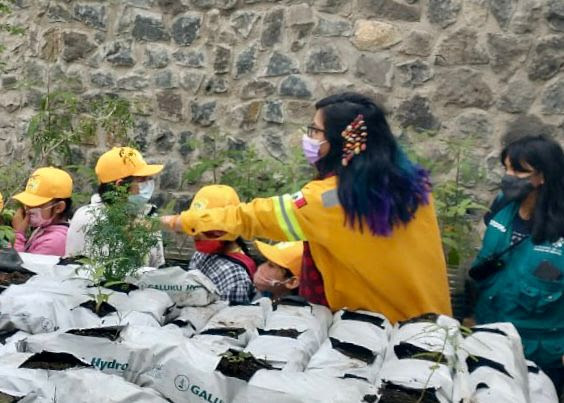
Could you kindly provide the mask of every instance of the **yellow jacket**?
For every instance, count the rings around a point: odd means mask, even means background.
[[[261,237],[279,241],[309,240],[312,256],[323,278],[326,297],[333,311],[346,307],[350,309],[363,309],[383,313],[393,322],[429,312],[451,314],[451,310],[446,269],[437,222],[432,202],[419,208],[413,220],[406,226],[397,226],[390,237],[373,236],[366,227],[362,233],[345,225],[345,216],[337,198],[337,180],[335,176],[326,179],[310,182],[297,194],[255,199],[251,202],[223,208],[182,212],[181,219],[183,230],[191,235],[213,230],[222,230],[232,234],[239,234],[245,238]]]

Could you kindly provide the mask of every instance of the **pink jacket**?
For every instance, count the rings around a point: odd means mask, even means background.
[[[16,232],[16,238],[14,248],[19,252],[25,252],[39,254],[60,256],[64,256],[68,226],[63,224],[54,224],[43,228],[39,228],[32,232],[29,239],[27,241],[24,234],[20,232]]]

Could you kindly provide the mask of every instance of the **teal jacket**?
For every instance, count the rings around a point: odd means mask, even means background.
[[[478,296],[475,308],[475,315],[477,323],[508,322],[513,323],[521,335],[526,357],[544,368],[561,368],[564,351],[564,238],[552,243],[534,244],[529,237],[509,251],[501,258],[505,264],[502,270],[483,280],[478,282]],[[499,211],[489,222],[484,238],[481,250],[473,266],[478,264],[494,254],[502,251],[510,245],[513,220],[518,211],[519,203],[511,203]],[[550,281],[540,278],[538,271],[541,265],[555,268],[560,271],[559,279]]]

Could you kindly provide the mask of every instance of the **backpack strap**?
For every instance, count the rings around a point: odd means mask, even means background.
[[[228,260],[243,267],[248,273],[250,278],[253,279],[256,272],[257,268],[255,261],[251,258],[243,253],[239,252],[233,252],[235,253],[222,254],[221,256],[225,257]]]

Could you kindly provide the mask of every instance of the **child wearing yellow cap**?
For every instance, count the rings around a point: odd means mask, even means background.
[[[303,242],[299,241],[295,242],[281,242],[274,245],[270,245],[256,240],[257,248],[267,261],[259,265],[253,279],[255,287],[265,296],[270,296],[274,299],[278,299],[298,290],[300,277],[303,253]]]
[[[38,169],[31,175],[23,192],[12,197],[24,206],[18,209],[12,220],[12,226],[16,234],[14,248],[20,252],[63,256],[65,252],[65,247],[68,229],[68,220],[72,207],[72,199],[71,201],[73,182],[71,176],[63,170],[51,167],[46,167]],[[27,238],[28,229],[33,230]]]
[[[146,215],[152,215],[156,213],[156,207],[149,203],[155,187],[154,176],[161,172],[164,166],[159,164],[147,164],[140,152],[132,147],[115,147],[101,155],[96,164],[95,171],[99,182],[98,193],[94,194],[89,205],[81,207],[76,211],[70,224],[66,247],[66,256],[70,257],[79,256],[88,256],[86,248],[85,231],[88,225],[95,219],[99,210],[103,208],[106,203],[111,203],[111,199],[106,196],[118,186],[125,186],[129,194],[129,200],[139,206],[141,211]],[[149,252],[149,266],[158,267],[165,263],[164,258],[163,246],[162,241]]]
[[[189,269],[198,269],[212,281],[219,290],[221,298],[233,303],[244,304],[251,302],[255,293],[251,277],[256,270],[256,264],[249,256],[249,252],[242,238],[235,237],[225,240],[225,233],[211,231],[194,237],[196,251],[189,262]],[[190,210],[199,210],[207,208],[223,207],[240,203],[239,197],[234,189],[224,185],[210,185],[202,188],[195,195],[190,206]],[[215,239],[221,236],[222,240]]]

